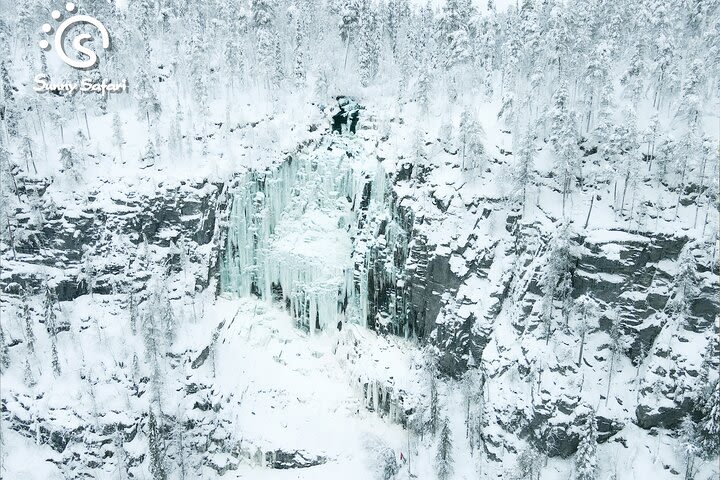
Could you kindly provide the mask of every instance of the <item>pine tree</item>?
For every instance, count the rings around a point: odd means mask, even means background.
[[[36,381],[32,372],[32,368],[31,365],[29,357],[25,359],[24,370],[23,381],[27,387],[32,387],[36,385]]]
[[[579,150],[577,144],[577,132],[575,124],[575,116],[569,106],[569,95],[566,85],[561,85],[555,93],[553,97],[551,109],[549,113],[550,127],[549,141],[555,156],[555,168],[561,185],[562,199],[562,211],[564,216],[566,200],[573,188],[576,176],[579,172]]]
[[[673,281],[675,288],[672,297],[668,300],[666,308],[670,313],[678,316],[684,319],[689,315],[692,303],[699,293],[699,280],[697,272],[696,261],[692,251],[692,246],[689,241],[683,248],[680,253],[677,260],[677,272]]]
[[[167,480],[167,475],[164,463],[164,449],[162,435],[159,429],[156,418],[152,410],[149,410],[148,415],[148,422],[147,424],[148,432],[147,436],[148,440],[148,445],[150,468],[153,478],[153,480]]]
[[[4,331],[0,324],[0,373],[5,372],[10,365],[10,354],[8,344],[7,344]]]
[[[158,118],[162,110],[161,105],[158,99],[153,86],[148,75],[142,67],[139,67],[136,73],[136,77],[134,85],[135,98],[138,106],[138,119],[145,118],[149,127],[152,119]]]
[[[468,62],[472,54],[471,41],[470,22],[474,15],[474,9],[470,0],[448,0],[445,4],[443,8],[442,16],[440,20],[440,34],[444,51],[445,66],[448,68]]]
[[[427,113],[429,109],[430,99],[432,87],[432,78],[428,70],[424,64],[420,70],[416,83],[415,92],[413,96],[415,101],[419,104],[422,112]]]
[[[17,101],[13,84],[5,59],[0,60],[0,109],[3,113],[0,117],[3,121],[5,131],[12,136],[17,135],[18,131],[18,123],[21,116],[18,110]]]
[[[571,300],[572,286],[571,280],[573,267],[578,255],[577,244],[572,239],[572,232],[570,224],[566,222],[557,229],[550,243],[547,257],[547,261],[542,269],[540,279],[538,283],[543,295],[541,302],[541,317],[545,324],[546,342],[548,342],[552,331],[552,320],[555,310],[554,303],[557,298],[562,302],[563,314],[567,325],[567,317],[570,313],[572,304]]]
[[[55,310],[56,305],[55,296],[48,285],[46,286],[45,293],[44,307],[45,315],[45,326],[51,339],[51,359],[54,375],[59,376],[61,372],[57,348],[57,333],[58,329],[57,322],[57,318]]]
[[[577,299],[574,305],[576,322],[575,327],[576,332],[580,335],[580,347],[577,365],[582,366],[584,348],[586,335],[590,328],[590,325],[596,323],[600,316],[600,309],[598,303],[588,295],[586,294]]]
[[[123,136],[122,126],[119,114],[116,111],[113,116],[112,127],[113,132],[112,137],[112,142],[114,146],[118,147],[121,162],[122,160],[122,146],[125,142],[124,135]]]
[[[512,176],[512,181],[514,196],[521,204],[523,214],[526,209],[528,190],[537,182],[537,176],[534,168],[534,164],[536,152],[535,145],[535,136],[532,129],[528,127],[528,131],[523,135],[521,140],[516,140],[514,149],[516,162],[513,169]]]
[[[81,179],[81,175],[80,171],[81,167],[80,162],[80,157],[74,146],[70,145],[64,145],[59,148],[60,161],[64,171],[72,180],[78,181]]]
[[[362,86],[367,87],[377,74],[379,65],[380,45],[379,30],[377,16],[373,6],[365,2],[360,14],[359,29],[359,56],[360,78]]]
[[[143,153],[141,157],[141,162],[144,167],[149,167],[154,165],[155,160],[157,156],[155,145],[150,137],[148,137]]]
[[[691,416],[686,416],[681,423],[679,435],[680,445],[682,455],[685,465],[685,472],[684,476],[685,480],[693,480],[695,473],[695,463],[700,450],[698,446],[699,442],[697,427],[690,417]]]
[[[591,408],[589,413],[586,418],[585,424],[580,436],[580,442],[575,457],[576,480],[595,480],[597,477],[597,427],[595,411]]]
[[[30,308],[30,300],[26,290],[23,288],[21,296],[22,316],[25,322],[25,333],[28,356],[35,354],[35,345],[36,339],[33,327],[33,320]]]
[[[297,87],[304,87],[306,80],[306,68],[305,52],[307,40],[305,34],[305,29],[303,23],[302,13],[296,3],[290,9],[291,15],[291,19],[294,32],[294,46],[293,53],[294,60],[293,71],[293,75],[295,79],[295,83]]]
[[[347,65],[347,61],[349,48],[352,37],[352,33],[357,27],[360,20],[360,10],[362,5],[359,0],[340,0],[339,4],[338,12],[337,12],[340,17],[339,28],[339,33],[342,41],[345,45],[344,64],[345,68]]]
[[[450,478],[454,470],[452,454],[452,442],[448,419],[447,418],[443,420],[438,445],[438,450],[436,456],[436,462],[435,466],[438,480],[446,480]]]
[[[700,448],[705,457],[710,459],[720,454],[720,380],[716,380],[713,387],[711,387],[710,394],[703,404],[701,410],[703,415],[698,433],[700,438]]]
[[[267,0],[251,0],[252,23],[257,41],[258,64],[265,79],[269,82],[274,74],[275,70],[276,44],[274,28],[275,12],[271,2]]]
[[[617,308],[613,308],[605,315],[610,319],[611,323],[609,334],[610,338],[610,343],[609,347],[610,351],[610,364],[608,370],[608,384],[606,394],[605,404],[608,404],[611,387],[612,378],[615,368],[615,364],[625,345],[623,337],[622,321],[622,317],[619,310]]]
[[[436,373],[433,368],[431,368],[430,377],[430,398],[429,417],[428,424],[430,433],[435,435],[437,431],[439,418],[439,399],[437,387]]]
[[[516,478],[534,480],[539,480],[542,467],[542,457],[539,451],[531,445],[527,445],[519,454],[517,460],[517,467]]]
[[[469,110],[464,110],[461,115],[459,130],[461,149],[461,168],[464,170],[477,171],[482,169],[486,161],[485,149],[482,140],[484,133],[481,125],[474,117]]]
[[[133,292],[131,291],[128,296],[128,309],[130,320],[130,326],[132,334],[134,335],[137,333],[137,329],[138,309],[136,300]]]
[[[703,63],[700,59],[696,59],[692,63],[689,73],[682,87],[681,98],[681,104],[679,113],[687,122],[690,129],[696,129],[699,123],[703,105],[703,99],[701,94],[704,82],[703,67]]]

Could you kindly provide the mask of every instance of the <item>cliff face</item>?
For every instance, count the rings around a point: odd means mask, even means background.
[[[372,121],[356,136],[338,136],[322,131],[266,168],[240,172],[225,181],[150,181],[121,185],[100,182],[88,193],[69,193],[51,182],[20,177],[18,194],[24,198],[11,247],[5,248],[0,285],[15,316],[3,329],[16,374],[3,386],[2,413],[4,427],[53,450],[51,459],[68,478],[112,471],[121,460],[127,471],[150,469],[152,436],[164,437],[166,461],[188,460],[187,471],[205,466],[219,475],[251,463],[279,469],[323,465],[330,456],[317,444],[310,450],[237,435],[236,412],[246,410],[243,391],[227,387],[228,378],[246,375],[228,368],[240,338],[252,339],[257,307],[236,308],[227,298],[256,297],[287,311],[296,326],[310,334],[335,335],[333,351],[360,405],[413,431],[431,403],[436,380],[447,399],[461,396],[471,449],[501,469],[502,459],[530,444],[548,456],[567,458],[575,453],[589,406],[596,410],[599,442],[638,443],[661,430],[672,438],[684,417],[702,417],[697,392],[717,378],[716,318],[718,313],[716,252],[691,229],[669,233],[682,222],[661,218],[663,229],[616,221],[610,198],[593,200],[596,214],[585,218],[593,184],[577,195],[570,220],[561,221],[557,194],[549,185],[551,174],[539,178],[536,205],[522,212],[494,182],[503,175],[508,155],[492,154],[481,171],[468,172],[459,165],[457,152],[442,139],[422,138],[423,151],[411,159],[399,122],[378,140]],[[667,303],[678,295],[679,256],[689,250],[695,277],[687,311],[681,315]],[[70,390],[88,401],[78,404],[53,391],[63,375],[73,375]],[[50,362],[30,363],[55,348],[64,374],[49,375]],[[280,350],[269,360],[272,365],[294,363]],[[254,345],[260,349],[278,333],[270,326],[265,337]],[[594,314],[582,314],[578,304],[593,301]],[[283,333],[286,342],[298,342],[297,333]],[[49,311],[58,311],[59,321],[50,325]],[[311,394],[303,402],[322,401]],[[367,355],[379,363],[369,368]],[[454,418],[450,400],[447,415]]]

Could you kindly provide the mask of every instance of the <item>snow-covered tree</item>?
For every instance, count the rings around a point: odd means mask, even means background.
[[[147,432],[149,459],[149,464],[153,480],[166,480],[167,476],[165,464],[165,452],[163,436],[161,432],[155,415],[151,408],[147,415]]]
[[[578,256],[578,246],[572,238],[572,230],[570,224],[566,222],[558,227],[551,240],[548,251],[547,260],[541,271],[541,276],[538,283],[543,295],[541,302],[541,317],[545,325],[546,342],[549,341],[552,330],[552,320],[554,316],[556,299],[561,300],[563,316],[566,320],[571,308],[571,298],[572,286],[571,279],[575,261]]]
[[[513,195],[521,205],[523,214],[526,209],[528,190],[536,184],[537,178],[534,167],[536,153],[535,140],[535,136],[533,130],[529,129],[520,139],[515,142],[514,151],[515,164],[513,168],[512,177],[512,181]]]
[[[125,142],[122,126],[119,114],[116,111],[113,115],[112,128],[113,133],[112,138],[113,145],[117,147],[119,152],[120,159],[122,162],[122,146]]]
[[[585,420],[585,424],[581,430],[580,441],[575,457],[575,470],[576,474],[575,478],[578,480],[595,480],[597,476],[597,427],[595,411],[591,408]]]
[[[442,422],[438,443],[437,452],[435,459],[435,467],[438,480],[448,480],[452,475],[454,468],[454,462],[452,454],[453,445],[449,426],[449,422],[446,417]]]
[[[674,280],[674,290],[673,294],[667,303],[666,309],[673,315],[681,316],[684,320],[690,313],[690,309],[693,301],[699,293],[699,280],[697,272],[696,260],[693,254],[691,242],[687,242],[680,253],[677,260],[677,269]]]
[[[51,360],[53,371],[57,377],[62,373],[61,372],[57,347],[57,337],[58,329],[56,309],[57,306],[56,297],[49,286],[46,286],[45,290],[44,305],[44,313],[45,327],[49,335],[51,343]]]
[[[271,80],[275,72],[276,42],[276,36],[274,24],[275,20],[275,11],[273,6],[273,2],[266,0],[252,0],[251,4],[252,20],[253,29],[257,40],[257,53],[258,57],[257,61],[263,75],[267,81]]]
[[[363,6],[361,11],[359,25],[359,56],[360,78],[362,86],[368,86],[370,82],[374,79],[378,71],[380,50],[380,34],[377,16],[373,6],[368,3]]]
[[[81,162],[82,158],[75,147],[71,145],[63,145],[58,150],[63,171],[70,178],[75,181],[78,181],[82,178],[81,171],[82,166]]]
[[[30,306],[30,298],[26,289],[23,289],[21,295],[21,301],[22,317],[24,321],[25,339],[28,356],[35,355],[35,350],[36,337],[35,335],[33,326],[34,322]]]
[[[140,159],[143,166],[148,167],[153,165],[158,155],[157,154],[156,148],[154,143],[149,136],[145,146],[142,155]]]
[[[689,480],[694,478],[696,471],[695,463],[700,452],[697,426],[688,415],[683,420],[679,429],[680,441],[680,451],[685,467],[684,479]]]
[[[521,479],[536,480],[540,479],[543,462],[541,453],[532,445],[528,445],[521,450],[517,458],[517,462],[514,474],[514,478]]]
[[[156,119],[160,114],[162,110],[161,105],[154,88],[148,75],[143,67],[139,67],[135,75],[134,90],[135,99],[137,103],[138,115],[139,119],[145,118],[149,127],[151,123],[151,119]]]
[[[573,328],[580,336],[580,345],[578,357],[578,366],[582,365],[584,350],[586,335],[590,329],[597,321],[601,314],[599,305],[593,298],[586,294],[578,298],[574,304],[574,316],[575,320]]]
[[[484,134],[482,127],[471,112],[466,109],[461,114],[459,129],[459,138],[461,149],[461,168],[464,170],[477,171],[481,171],[486,161],[485,149],[482,141]]]
[[[720,380],[716,380],[710,390],[710,394],[704,399],[701,408],[703,416],[700,422],[698,434],[700,441],[700,447],[703,455],[707,458],[716,458],[720,451]]]
[[[622,353],[626,345],[625,342],[622,321],[622,316],[618,308],[613,308],[608,312],[606,313],[606,317],[611,321],[609,333],[610,342],[609,346],[610,360],[608,368],[608,382],[606,394],[605,404],[608,404],[611,388],[613,374],[615,370],[618,358]]]
[[[553,96],[551,108],[548,114],[549,122],[549,142],[555,156],[555,168],[560,184],[562,195],[562,209],[564,216],[567,197],[573,189],[580,168],[577,130],[574,114],[570,108],[569,93],[565,85],[561,85]]]
[[[9,349],[5,333],[1,325],[0,326],[0,373],[4,373],[10,365],[10,358]]]

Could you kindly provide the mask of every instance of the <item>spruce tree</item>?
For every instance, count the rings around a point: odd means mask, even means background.
[[[667,303],[666,309],[670,314],[678,317],[681,323],[689,316],[692,303],[699,293],[699,281],[697,270],[696,261],[692,252],[692,245],[689,241],[683,248],[680,253],[677,260],[677,271],[674,280],[674,291],[672,296]]]
[[[591,408],[589,413],[586,418],[585,424],[581,432],[579,445],[575,457],[576,480],[595,480],[597,477],[597,427],[595,411]]]
[[[112,141],[113,145],[117,147],[119,152],[120,159],[122,162],[122,146],[125,142],[125,141],[122,129],[122,125],[119,114],[116,111],[113,116],[112,127]]]
[[[438,444],[438,448],[436,456],[436,462],[435,466],[438,480],[446,480],[450,478],[454,469],[454,464],[452,456],[452,442],[448,419],[446,417],[442,423]]]
[[[25,335],[28,354],[29,355],[35,354],[35,345],[36,339],[33,326],[33,320],[32,313],[30,309],[30,300],[26,289],[23,289],[21,295],[21,299],[22,317],[25,323]]]
[[[485,154],[485,149],[482,140],[484,133],[482,127],[471,112],[467,109],[462,112],[459,127],[459,138],[461,146],[461,168],[464,170],[481,171],[486,161]]]
[[[566,86],[562,84],[555,93],[552,100],[552,104],[549,114],[550,126],[549,139],[550,145],[555,155],[555,165],[557,177],[559,178],[562,195],[562,211],[564,216],[567,197],[573,189],[579,169],[579,150],[577,144],[577,132],[574,113],[570,110],[569,99],[569,93]]]
[[[373,6],[368,3],[361,9],[359,24],[360,33],[359,38],[359,56],[360,78],[362,86],[368,86],[375,77],[378,71],[380,50],[380,42],[378,22],[376,13]]]
[[[5,372],[10,365],[10,357],[9,348],[5,336],[5,332],[0,324],[0,373]]]
[[[143,67],[139,67],[137,71],[134,86],[134,92],[138,110],[138,119],[145,118],[149,127],[151,123],[151,119],[157,118],[160,114],[162,110],[160,102],[157,97],[155,90],[148,75]]]
[[[535,136],[532,129],[528,127],[528,131],[519,139],[514,135],[515,145],[514,149],[516,162],[513,169],[512,176],[512,181],[514,196],[520,204],[522,208],[522,212],[525,213],[527,201],[528,191],[537,182],[537,177],[534,167],[534,163],[536,154],[535,147]]]
[[[700,447],[702,452],[705,457],[711,459],[720,453],[720,380],[716,380],[711,388],[708,396],[704,401],[701,407],[702,418],[700,424],[698,435],[700,439]]]
[[[147,436],[148,440],[148,445],[150,469],[154,480],[167,480],[167,475],[164,463],[164,449],[162,436],[155,416],[151,408],[148,413],[148,422],[147,424],[148,432]]]
[[[582,365],[585,342],[586,335],[590,328],[590,324],[595,324],[600,316],[600,309],[598,303],[592,298],[586,294],[577,299],[574,305],[576,321],[574,327],[575,331],[580,335],[580,345],[577,365],[580,366]]]

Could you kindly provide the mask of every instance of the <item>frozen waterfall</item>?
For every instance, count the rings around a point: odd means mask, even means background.
[[[272,171],[250,172],[230,190],[232,198],[228,222],[227,241],[222,261],[220,278],[222,290],[244,296],[255,294],[269,301],[283,302],[300,327],[313,331],[346,320],[364,324],[367,318],[367,278],[356,278],[354,273],[358,268],[353,254],[358,238],[368,234],[358,231],[361,211],[383,208],[387,179],[377,161],[361,164],[368,156],[349,153],[356,145],[353,139],[336,138],[320,142],[316,149],[289,157]]]

